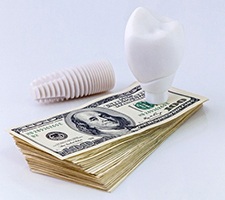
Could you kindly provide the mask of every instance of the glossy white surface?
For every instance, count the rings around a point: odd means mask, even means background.
[[[165,200],[205,200],[212,199],[221,200],[225,199],[225,130],[224,78],[225,31],[225,3],[221,0],[202,0],[164,1],[160,0],[142,1],[127,0],[121,1],[80,0],[74,1],[70,0],[66,1],[52,0],[48,1],[2,0],[0,4],[0,78],[1,82],[0,89],[2,95],[0,100],[1,122],[0,145],[0,199],[7,200],[18,199],[47,200],[51,199],[116,200],[120,199]],[[30,93],[30,82],[35,78],[59,69],[93,61],[102,58],[108,58],[114,67],[116,76],[116,85],[112,92],[116,92],[131,84],[135,79],[129,69],[124,56],[124,34],[126,22],[134,9],[139,6],[148,6],[157,13],[179,20],[183,24],[185,32],[185,53],[184,59],[176,74],[173,86],[206,96],[210,99],[199,112],[190,119],[169,138],[150,156],[112,193],[108,193],[33,173],[29,169],[23,156],[14,143],[13,138],[6,132],[9,128],[46,117],[66,110],[70,110],[82,104],[101,95],[99,95],[47,105],[43,105],[34,101]]]
[[[182,25],[177,21],[164,16],[155,16],[150,9],[143,7],[138,7],[132,13],[128,20],[125,31],[125,53],[128,65],[136,78],[145,92],[145,99],[150,103],[156,104],[165,103],[168,99],[168,90],[171,86],[177,69],[181,63],[183,57],[184,45],[184,33]]]

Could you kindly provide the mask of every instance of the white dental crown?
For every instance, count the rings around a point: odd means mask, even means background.
[[[171,86],[177,69],[181,62],[183,55],[183,50],[184,36],[183,29],[179,22],[165,17],[154,16],[147,8],[140,7],[135,9],[128,20],[125,32],[125,51],[127,62],[132,72],[145,92],[146,101],[153,104],[159,104],[167,101],[168,97],[168,90]]]

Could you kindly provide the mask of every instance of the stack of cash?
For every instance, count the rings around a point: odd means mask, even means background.
[[[203,97],[173,88],[169,92],[169,98],[167,102],[163,104],[154,105],[145,101],[143,89],[136,83],[125,90],[121,92],[103,97],[74,110],[19,127],[11,129],[10,133],[13,135],[17,145],[21,150],[25,157],[32,171],[43,174],[103,190],[107,191],[111,191],[117,187],[131,172],[169,136],[194,113],[198,110],[207,99]]]

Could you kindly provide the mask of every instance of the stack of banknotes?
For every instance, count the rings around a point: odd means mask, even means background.
[[[145,102],[144,93],[139,84],[135,83],[123,91],[100,98],[96,100],[71,111],[62,113],[42,120],[19,127],[13,128],[10,132],[24,155],[32,171],[84,185],[107,191],[112,191],[169,136],[183,123],[200,108],[207,99],[201,96],[173,88],[169,89],[169,98],[166,103],[155,105]]]

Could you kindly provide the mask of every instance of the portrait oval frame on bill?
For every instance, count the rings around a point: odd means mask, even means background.
[[[135,126],[135,123],[133,119],[126,115],[117,111],[105,108],[102,108],[99,107],[95,108],[88,108],[76,110],[69,113],[67,115],[65,118],[66,123],[70,128],[79,132],[91,135],[99,136],[106,135],[123,135],[129,132],[131,128]],[[100,127],[95,126],[91,125],[89,119],[82,119],[84,120],[77,119],[77,115],[82,115],[82,113],[95,113],[100,116],[100,115],[104,115],[105,119],[104,121],[116,121],[115,123],[119,124],[118,125],[113,127],[108,126],[104,124]],[[103,122],[106,123],[108,122]]]

